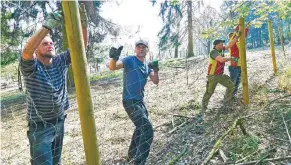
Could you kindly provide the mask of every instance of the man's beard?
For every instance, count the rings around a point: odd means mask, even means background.
[[[147,53],[146,52],[142,52],[137,54],[139,55],[137,56],[141,57],[145,57]]]
[[[44,53],[46,54],[41,54],[42,57],[49,58],[53,58],[55,56],[51,53]]]

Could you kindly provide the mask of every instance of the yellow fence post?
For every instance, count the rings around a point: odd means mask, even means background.
[[[81,30],[81,26],[79,13],[78,6],[78,2],[76,0],[72,1],[62,1],[62,5],[64,13],[65,20],[65,24],[70,51],[75,84],[77,97],[79,114],[80,118],[84,147],[86,158],[86,165],[100,165],[100,161],[98,147],[96,132],[92,101],[91,97],[89,81],[87,75],[87,62],[83,40],[83,35]]]
[[[269,19],[268,22],[268,28],[269,32],[270,46],[272,56],[272,60],[274,73],[275,73],[277,72],[276,61],[275,53],[274,44],[273,36],[272,23]]]
[[[280,40],[283,52],[284,56],[285,57],[286,57],[284,45],[284,39],[283,41],[282,31],[280,26],[278,23],[278,33],[279,31]]]
[[[244,105],[249,104],[249,93],[248,82],[247,69],[246,56],[245,39],[245,31],[244,18],[241,17],[239,20],[239,30],[241,34],[239,44],[239,54],[241,62],[241,66],[242,76],[241,74],[242,79],[243,95]]]
[[[72,87],[74,87],[73,77],[72,66],[70,66],[68,70],[67,77],[67,82],[66,86],[67,84],[67,89],[70,91]],[[63,50],[67,50],[68,48],[68,44],[66,30],[64,27],[62,30],[62,38],[63,46]]]

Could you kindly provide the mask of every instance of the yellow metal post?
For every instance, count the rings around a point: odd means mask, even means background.
[[[82,133],[87,165],[100,165],[100,161],[98,147],[93,109],[89,82],[87,76],[87,62],[83,40],[83,35],[81,29],[80,17],[78,7],[78,2],[75,0],[73,1],[62,1],[63,8],[65,20],[65,24],[70,51],[75,84],[77,96],[79,114],[81,123]]]
[[[67,77],[67,82],[66,86],[67,84],[67,89],[72,89],[70,88],[74,87],[73,76],[72,66],[70,66],[68,70]],[[67,38],[66,30],[64,27],[62,30],[62,38],[63,46],[63,50],[67,50],[68,49],[68,45]]]
[[[240,24],[239,30],[241,35],[239,41],[240,39],[239,46],[239,54],[241,62],[241,67],[242,75],[241,73],[242,79],[243,95],[244,105],[249,104],[249,93],[248,82],[247,69],[246,56],[245,39],[245,31],[244,18],[241,17],[239,20],[239,26]]]
[[[279,24],[278,25],[278,29],[280,37],[280,40],[283,52],[284,56],[285,58],[286,56],[285,51],[283,38],[281,28]]]
[[[275,53],[274,44],[273,36],[272,23],[269,19],[268,22],[268,28],[269,32],[270,46],[272,56],[272,60],[274,73],[275,73],[277,72],[276,61]]]

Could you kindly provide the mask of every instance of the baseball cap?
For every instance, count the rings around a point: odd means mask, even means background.
[[[135,47],[139,45],[143,45],[147,47],[148,49],[148,42],[144,40],[141,39],[137,41],[136,40]]]
[[[226,42],[224,41],[226,40],[216,39],[218,40],[214,40],[213,44],[214,46],[218,44]]]

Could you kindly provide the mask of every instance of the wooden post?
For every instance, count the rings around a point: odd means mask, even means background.
[[[187,54],[188,52],[187,57],[187,58],[189,57],[193,57],[194,55],[194,47],[193,40],[194,42],[193,37],[193,22],[192,24],[193,20],[192,15],[193,9],[192,5],[192,1],[186,1],[187,3],[187,20],[188,18],[187,22],[188,22],[187,28],[188,34],[188,43],[187,47],[188,49]]]
[[[281,44],[284,56],[285,58],[286,56],[285,51],[283,38],[281,28],[279,24],[278,23],[278,28],[280,39]]]
[[[65,25],[70,51],[75,84],[77,97],[79,114],[80,118],[84,147],[86,158],[86,165],[100,165],[100,161],[98,147],[94,117],[92,100],[90,91],[90,87],[87,75],[87,62],[84,45],[79,12],[78,7],[78,2],[75,0],[73,1],[62,1],[63,8],[65,20]]]
[[[242,74],[241,75],[242,81],[243,93],[243,97],[244,103],[245,105],[249,104],[249,93],[248,82],[247,69],[246,56],[245,39],[245,31],[244,22],[244,18],[241,17],[239,20],[239,26],[240,24],[239,30],[241,34],[240,38],[239,47],[239,54],[241,62],[241,70]]]
[[[275,53],[274,44],[273,36],[272,23],[269,19],[268,22],[269,36],[270,42],[270,46],[272,58],[273,68],[275,74],[277,72],[276,61]]]
[[[186,57],[185,55],[185,62],[186,74],[187,86],[188,84],[188,66],[187,55]],[[188,51],[186,49],[186,55],[188,54]]]

